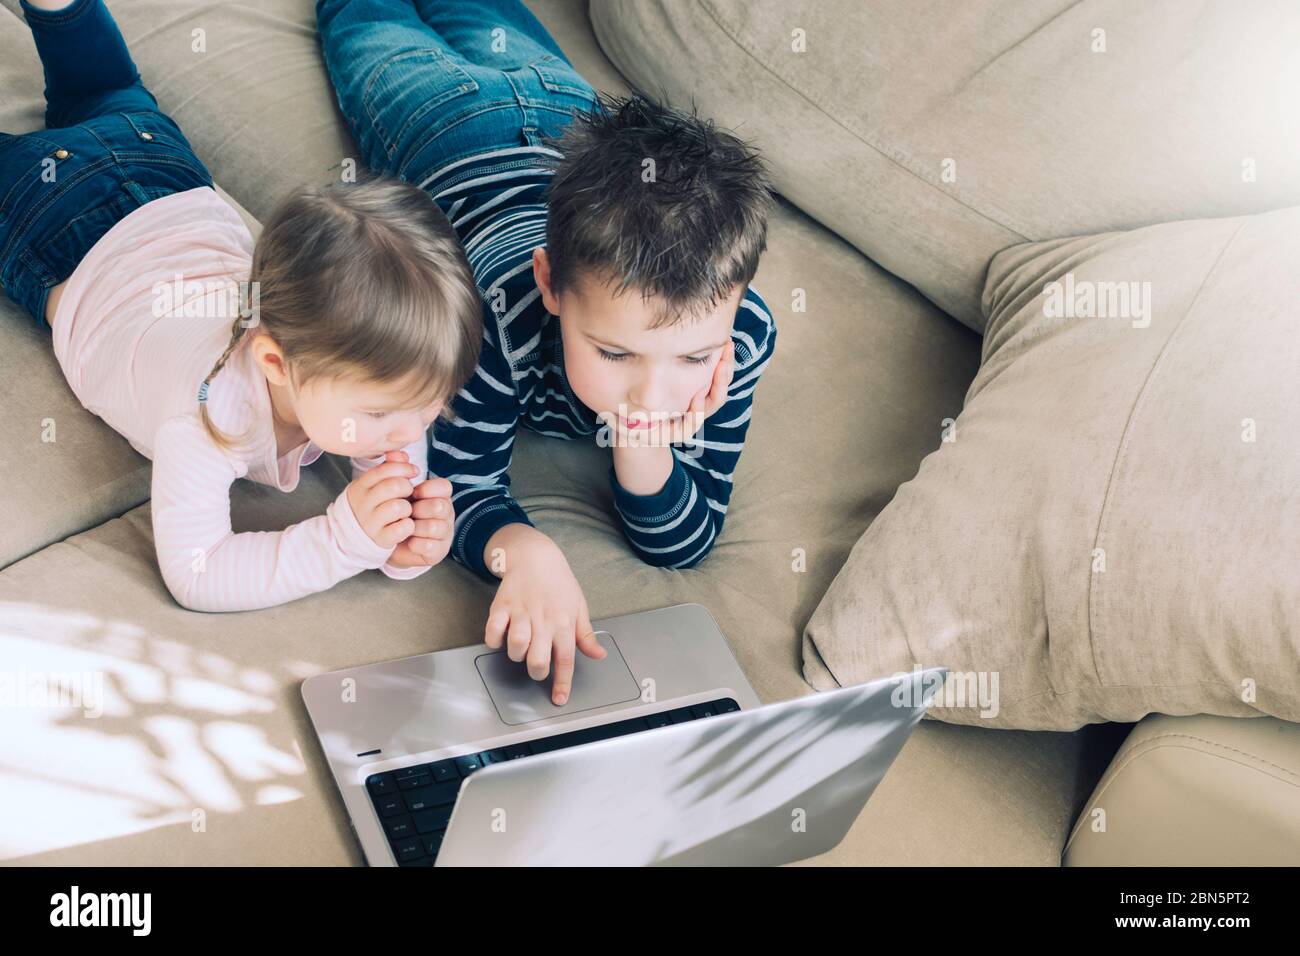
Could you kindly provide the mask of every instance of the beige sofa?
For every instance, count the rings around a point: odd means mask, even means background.
[[[356,864],[362,862],[300,701],[299,682],[317,672],[479,642],[492,588],[450,561],[408,584],[366,573],[326,593],[261,612],[201,615],[177,607],[157,574],[150,531],[147,461],[74,401],[40,332],[9,302],[0,303],[0,480],[5,493],[0,545],[0,659],[14,672],[102,672],[106,698],[101,716],[39,706],[0,709],[0,857],[10,864]],[[824,114],[808,109],[808,126],[761,144],[774,157],[783,198],[771,221],[770,243],[755,284],[778,314],[782,348],[763,380],[724,535],[699,568],[678,572],[645,567],[630,553],[615,524],[602,449],[521,433],[512,470],[515,491],[535,522],[564,547],[597,618],[695,600],[710,609],[765,703],[811,693],[801,673],[802,631],[859,536],[940,440],[940,422],[958,413],[981,356],[978,329],[980,272],[1007,237],[893,192],[856,214],[829,192],[848,176]],[[1070,733],[993,730],[924,720],[842,844],[808,864],[1029,864],[1167,863],[1295,862],[1300,727],[1275,720],[1152,717],[1137,724],[1093,724]],[[292,184],[334,180],[344,159],[355,155],[321,64],[311,0],[211,3],[194,0],[116,0],[110,4],[149,87],[184,129],[219,183],[252,217],[264,217]],[[723,24],[735,4],[641,4],[530,0],[531,7],[596,88],[659,85],[672,100],[694,94],[703,111],[743,134],[764,134],[759,115],[783,105],[760,97],[758,60],[708,59],[689,21],[702,10]],[[15,0],[0,17],[0,130],[19,131],[41,127],[41,71]],[[234,509],[236,530],[275,529],[321,511],[347,480],[338,460],[321,459],[290,497],[241,482]],[[1132,221],[1192,214],[1164,196],[1126,214]],[[851,79],[841,63],[821,64],[831,87]],[[1104,801],[1109,827],[1098,833],[1090,799]],[[950,91],[936,86],[904,127]],[[943,59],[942,35],[914,61]],[[791,290],[805,290],[808,312],[790,311]],[[1017,26],[984,10],[999,37]],[[796,548],[806,554],[806,571],[791,570]],[[933,259],[950,242],[951,270]],[[1051,229],[1026,213],[1025,231]]]

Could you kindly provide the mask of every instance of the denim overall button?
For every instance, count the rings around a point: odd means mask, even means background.
[[[140,138],[146,141],[152,141],[153,135],[145,130],[140,133]]]
[[[61,160],[66,159],[70,154],[68,150],[61,148],[55,151],[54,156],[56,159]]]

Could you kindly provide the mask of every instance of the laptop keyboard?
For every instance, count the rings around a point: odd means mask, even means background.
[[[413,766],[369,776],[366,781],[367,790],[387,836],[395,860],[401,866],[432,866],[440,848],[461,784],[470,774],[486,765],[520,758],[739,710],[739,704],[731,697],[526,741],[504,747]]]

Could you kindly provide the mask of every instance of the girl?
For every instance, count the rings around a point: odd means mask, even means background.
[[[322,590],[365,569],[380,568],[392,578],[413,578],[447,555],[452,516],[447,480],[427,478],[426,430],[475,371],[482,334],[482,302],[462,247],[445,216],[425,192],[392,178],[295,192],[273,213],[256,245],[236,211],[220,198],[182,133],[144,86],[103,0],[22,0],[44,68],[47,129],[20,136],[0,134],[0,284],[40,324],[50,323],[56,358],[77,398],[152,460],[152,523],[162,578],[179,603],[193,610],[240,610],[270,606]],[[229,488],[240,476],[290,492],[322,451],[352,457],[353,479],[322,515],[274,533],[232,533]]]

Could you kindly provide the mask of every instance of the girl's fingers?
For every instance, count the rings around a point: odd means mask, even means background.
[[[393,548],[410,537],[414,529],[414,522],[408,517],[390,523],[384,526],[379,535],[378,543],[382,546]]]
[[[421,519],[417,518],[414,522],[414,535],[421,538],[434,539],[446,538],[450,532],[450,523],[437,519]]]
[[[412,466],[401,462],[385,461],[363,473],[355,480],[368,490],[380,482],[391,478],[400,479],[410,484],[409,479]]]
[[[431,477],[416,485],[413,493],[418,498],[449,498],[452,493],[451,483],[447,479],[439,477]]]
[[[404,566],[430,564],[429,558],[416,543],[420,540],[416,538],[410,538],[398,544],[390,556],[389,561]]]
[[[443,498],[423,498],[415,497],[412,502],[413,516],[419,519],[428,519],[433,518],[450,519],[452,515],[452,505]]]
[[[413,506],[408,499],[400,497],[384,498],[371,507],[371,514],[375,519],[381,521],[385,525],[390,525],[396,521],[411,518]]]

